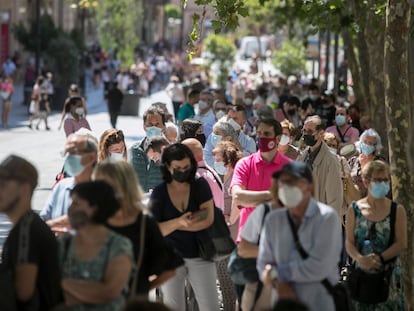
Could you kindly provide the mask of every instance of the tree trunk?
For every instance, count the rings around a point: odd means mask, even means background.
[[[384,87],[384,40],[385,18],[374,14],[373,10],[368,10],[367,17],[369,24],[366,25],[364,33],[365,33],[365,38],[368,50],[369,60],[369,94],[371,106],[371,122],[372,126],[379,134],[383,141],[384,149],[383,154],[388,160],[388,154],[387,131],[383,124],[383,120],[385,120],[385,110]],[[370,0],[369,6],[373,5],[373,0]]]
[[[411,120],[410,116],[413,104],[409,96],[408,57],[409,30],[411,9],[410,0],[387,0],[385,43],[384,53],[385,57],[384,67],[385,85],[385,97],[387,128],[388,132],[391,169],[391,176],[393,188],[393,198],[405,207],[407,212],[407,219],[408,249],[402,257],[403,271],[402,275],[404,283],[406,310],[414,310],[414,300],[413,275],[414,271],[413,260],[413,240],[414,228],[412,224],[414,220],[414,175],[409,173],[408,160],[406,149]]]
[[[344,45],[346,46],[346,55],[352,76],[353,86],[353,90],[356,98],[359,103],[359,107],[364,111],[367,110],[365,100],[366,96],[364,92],[364,88],[363,86],[359,63],[354,50],[354,44],[350,35],[349,29],[345,29],[342,33],[342,37],[344,41]]]

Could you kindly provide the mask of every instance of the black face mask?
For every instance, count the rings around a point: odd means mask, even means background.
[[[289,109],[287,112],[288,114],[292,116],[295,115],[296,111],[296,109]]]
[[[206,142],[206,138],[205,134],[196,134],[195,136],[195,140],[196,138],[202,145],[204,149]]]
[[[315,135],[310,135],[304,134],[303,137],[303,139],[306,145],[309,146],[314,146],[317,142],[317,141],[314,136]]]
[[[189,179],[191,172],[191,168],[184,171],[183,171],[176,169],[173,170],[172,178],[178,182],[182,183],[185,182],[189,181]]]

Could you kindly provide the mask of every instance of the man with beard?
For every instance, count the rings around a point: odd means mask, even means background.
[[[8,236],[4,246],[0,268],[0,275],[3,285],[8,275],[10,283],[10,289],[14,289],[15,302],[18,310],[49,310],[58,304],[61,299],[60,280],[60,272],[58,264],[58,247],[55,237],[49,228],[31,208],[31,199],[35,188],[37,184],[38,174],[34,166],[24,159],[14,155],[10,155],[0,165],[0,212],[5,213],[12,223],[13,227]],[[3,291],[0,303],[0,310],[8,310],[11,305],[5,306],[5,294]],[[11,297],[9,302],[14,302]]]

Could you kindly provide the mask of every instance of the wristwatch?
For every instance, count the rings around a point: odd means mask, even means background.
[[[272,281],[277,281],[278,279],[278,272],[276,268],[272,267],[271,271],[270,272],[271,277]]]

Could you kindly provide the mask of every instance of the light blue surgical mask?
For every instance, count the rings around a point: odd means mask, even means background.
[[[316,100],[318,97],[318,95],[315,95],[313,94],[308,97],[313,101],[317,101]]]
[[[379,199],[383,198],[389,193],[390,189],[390,183],[388,180],[387,182],[383,181],[384,182],[371,182],[370,185],[370,192],[373,197],[377,199]]]
[[[335,120],[336,125],[341,126],[345,124],[346,122],[346,117],[342,115],[336,115]]]
[[[82,156],[80,155],[76,155],[68,154],[65,159],[64,166],[64,171],[69,174],[69,175],[74,177],[79,175],[84,169],[84,167],[82,163],[81,164]]]
[[[199,110],[204,110],[208,107],[208,103],[204,101],[199,100],[201,101],[198,102],[198,106]]]
[[[161,128],[154,126],[150,127],[147,127],[146,130],[146,137],[149,138],[156,136],[162,136],[162,132]]]
[[[214,168],[216,172],[220,175],[225,175],[227,173],[228,169],[225,167],[224,162],[221,161],[217,162],[215,160],[214,164]]]
[[[375,150],[375,146],[368,145],[364,143],[361,143],[360,148],[362,153],[366,155],[368,155],[372,154]]]
[[[222,140],[222,136],[221,135],[217,135],[213,133],[211,135],[211,142],[214,147]]]

